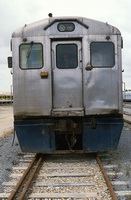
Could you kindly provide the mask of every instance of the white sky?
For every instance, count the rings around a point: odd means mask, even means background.
[[[10,69],[8,69],[7,62],[7,57],[11,56],[10,45],[10,41],[12,32],[26,24],[30,24],[31,23],[48,17],[48,13],[53,13],[53,16],[80,16],[90,18],[104,22],[107,22],[112,25],[117,27],[121,31],[124,43],[124,47],[122,51],[123,53],[123,67],[124,71],[123,76],[123,80],[126,84],[126,89],[131,89],[131,40],[130,36],[131,30],[131,13],[130,15],[131,7],[131,0],[0,0],[0,14],[1,18],[0,23],[0,91],[10,91],[10,87],[12,83],[12,77],[10,73]]]

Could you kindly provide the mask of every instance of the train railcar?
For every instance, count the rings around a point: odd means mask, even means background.
[[[131,91],[124,91],[123,94],[123,101],[127,102],[131,102]]]
[[[49,18],[27,25],[13,32],[12,37],[12,57],[8,57],[9,67],[13,66],[13,82],[14,114],[14,126],[22,151],[33,152],[53,153],[64,152],[95,152],[99,151],[112,150],[116,149],[119,141],[123,125],[122,106],[122,75],[121,56],[122,40],[120,31],[115,27],[105,23],[82,17],[49,17]]]

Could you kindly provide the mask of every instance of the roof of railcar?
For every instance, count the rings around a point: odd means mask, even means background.
[[[32,33],[34,36],[43,35],[44,35],[44,33],[49,27],[53,26],[56,22],[69,21],[76,22],[79,24],[83,25],[83,27],[87,28],[89,34],[121,34],[119,30],[115,27],[106,23],[99,21],[87,18],[81,17],[50,17],[27,25],[25,24],[24,26],[17,30],[13,32],[12,36],[15,37],[21,37],[25,35],[28,37],[28,36],[32,36]]]

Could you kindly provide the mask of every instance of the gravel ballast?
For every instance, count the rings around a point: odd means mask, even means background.
[[[2,183],[8,180],[9,180],[9,175],[11,172],[11,168],[16,165],[17,165],[18,161],[19,163],[19,158],[21,154],[21,151],[16,137],[13,143],[13,136],[14,138],[13,134],[11,134],[3,138],[0,138],[0,192],[2,192]]]

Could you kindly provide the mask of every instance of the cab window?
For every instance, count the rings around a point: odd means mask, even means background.
[[[75,44],[58,44],[56,47],[56,64],[57,68],[62,69],[72,69],[77,67],[78,65],[77,50],[78,52],[77,47],[77,45]]]
[[[20,64],[20,68],[23,69],[37,69],[42,68],[43,64],[43,48],[42,44],[38,43],[34,43],[32,42],[29,44],[21,44],[20,47],[19,54]]]
[[[91,66],[94,67],[113,67],[115,64],[115,57],[114,44],[111,42],[92,42],[91,45]]]

